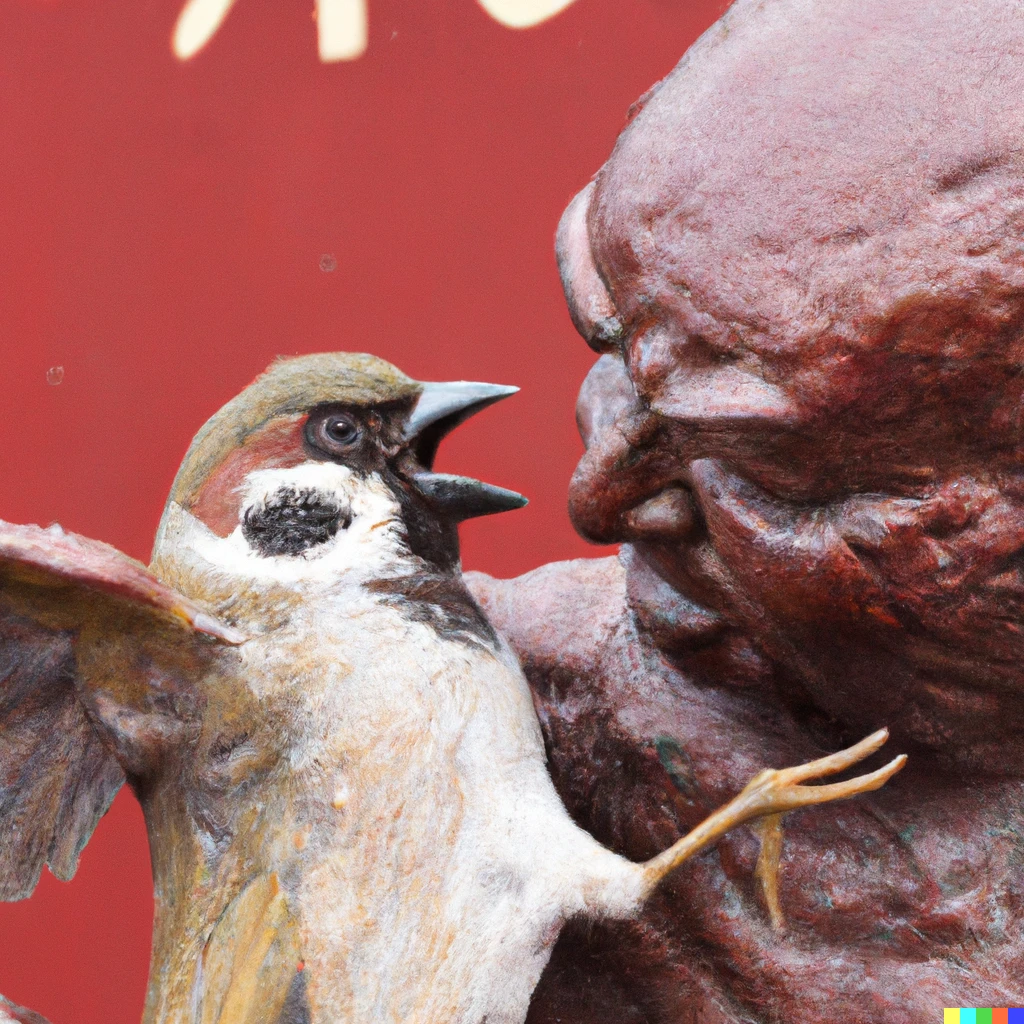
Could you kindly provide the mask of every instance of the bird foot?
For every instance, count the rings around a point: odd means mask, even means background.
[[[780,929],[784,923],[778,896],[778,873],[782,841],[781,821],[784,814],[794,809],[846,798],[879,789],[905,765],[907,755],[900,755],[876,771],[841,782],[824,785],[801,785],[810,780],[841,772],[877,751],[888,740],[888,729],[882,729],[847,749],[796,767],[763,770],[731,801],[711,815],[695,829],[666,850],[643,865],[645,897],[670,873],[692,856],[737,826],[756,819],[762,819],[759,829],[762,841],[757,873],[773,925]]]
[[[785,920],[779,896],[778,876],[781,858],[783,834],[782,825],[783,813],[766,816],[755,821],[753,826],[760,839],[760,851],[755,871],[755,876],[759,883],[772,926],[777,932],[785,929]]]

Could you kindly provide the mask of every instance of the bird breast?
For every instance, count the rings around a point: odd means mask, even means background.
[[[540,732],[525,679],[507,651],[476,642],[442,639],[430,626],[375,598],[350,594],[296,615],[284,636],[246,644],[247,677],[261,699],[287,708],[289,799],[282,813],[287,842],[274,844],[284,862],[275,864],[300,925],[305,990],[312,1021],[468,1023],[524,1020],[529,998],[564,919],[584,909],[588,891],[632,885],[631,866],[603,849],[570,821],[547,776]]]

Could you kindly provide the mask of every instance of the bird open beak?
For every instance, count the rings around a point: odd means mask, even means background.
[[[430,502],[445,514],[459,521],[522,507],[527,504],[527,499],[518,493],[470,478],[433,472],[432,467],[440,441],[458,425],[479,411],[517,392],[517,387],[474,382],[426,382],[405,426],[405,439],[418,461],[425,469],[412,475],[412,481]]]

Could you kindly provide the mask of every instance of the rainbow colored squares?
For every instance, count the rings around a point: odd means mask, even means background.
[[[943,1024],[1024,1024],[1024,1008],[1014,1008],[944,1008]]]

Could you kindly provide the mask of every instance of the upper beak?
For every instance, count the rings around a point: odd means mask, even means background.
[[[422,384],[422,390],[405,426],[404,438],[425,470],[414,474],[412,480],[430,502],[445,514],[459,521],[478,516],[519,508],[527,504],[527,499],[518,493],[468,478],[432,472],[432,466],[441,440],[459,424],[484,408],[517,392],[517,387],[474,382],[430,382]]]

